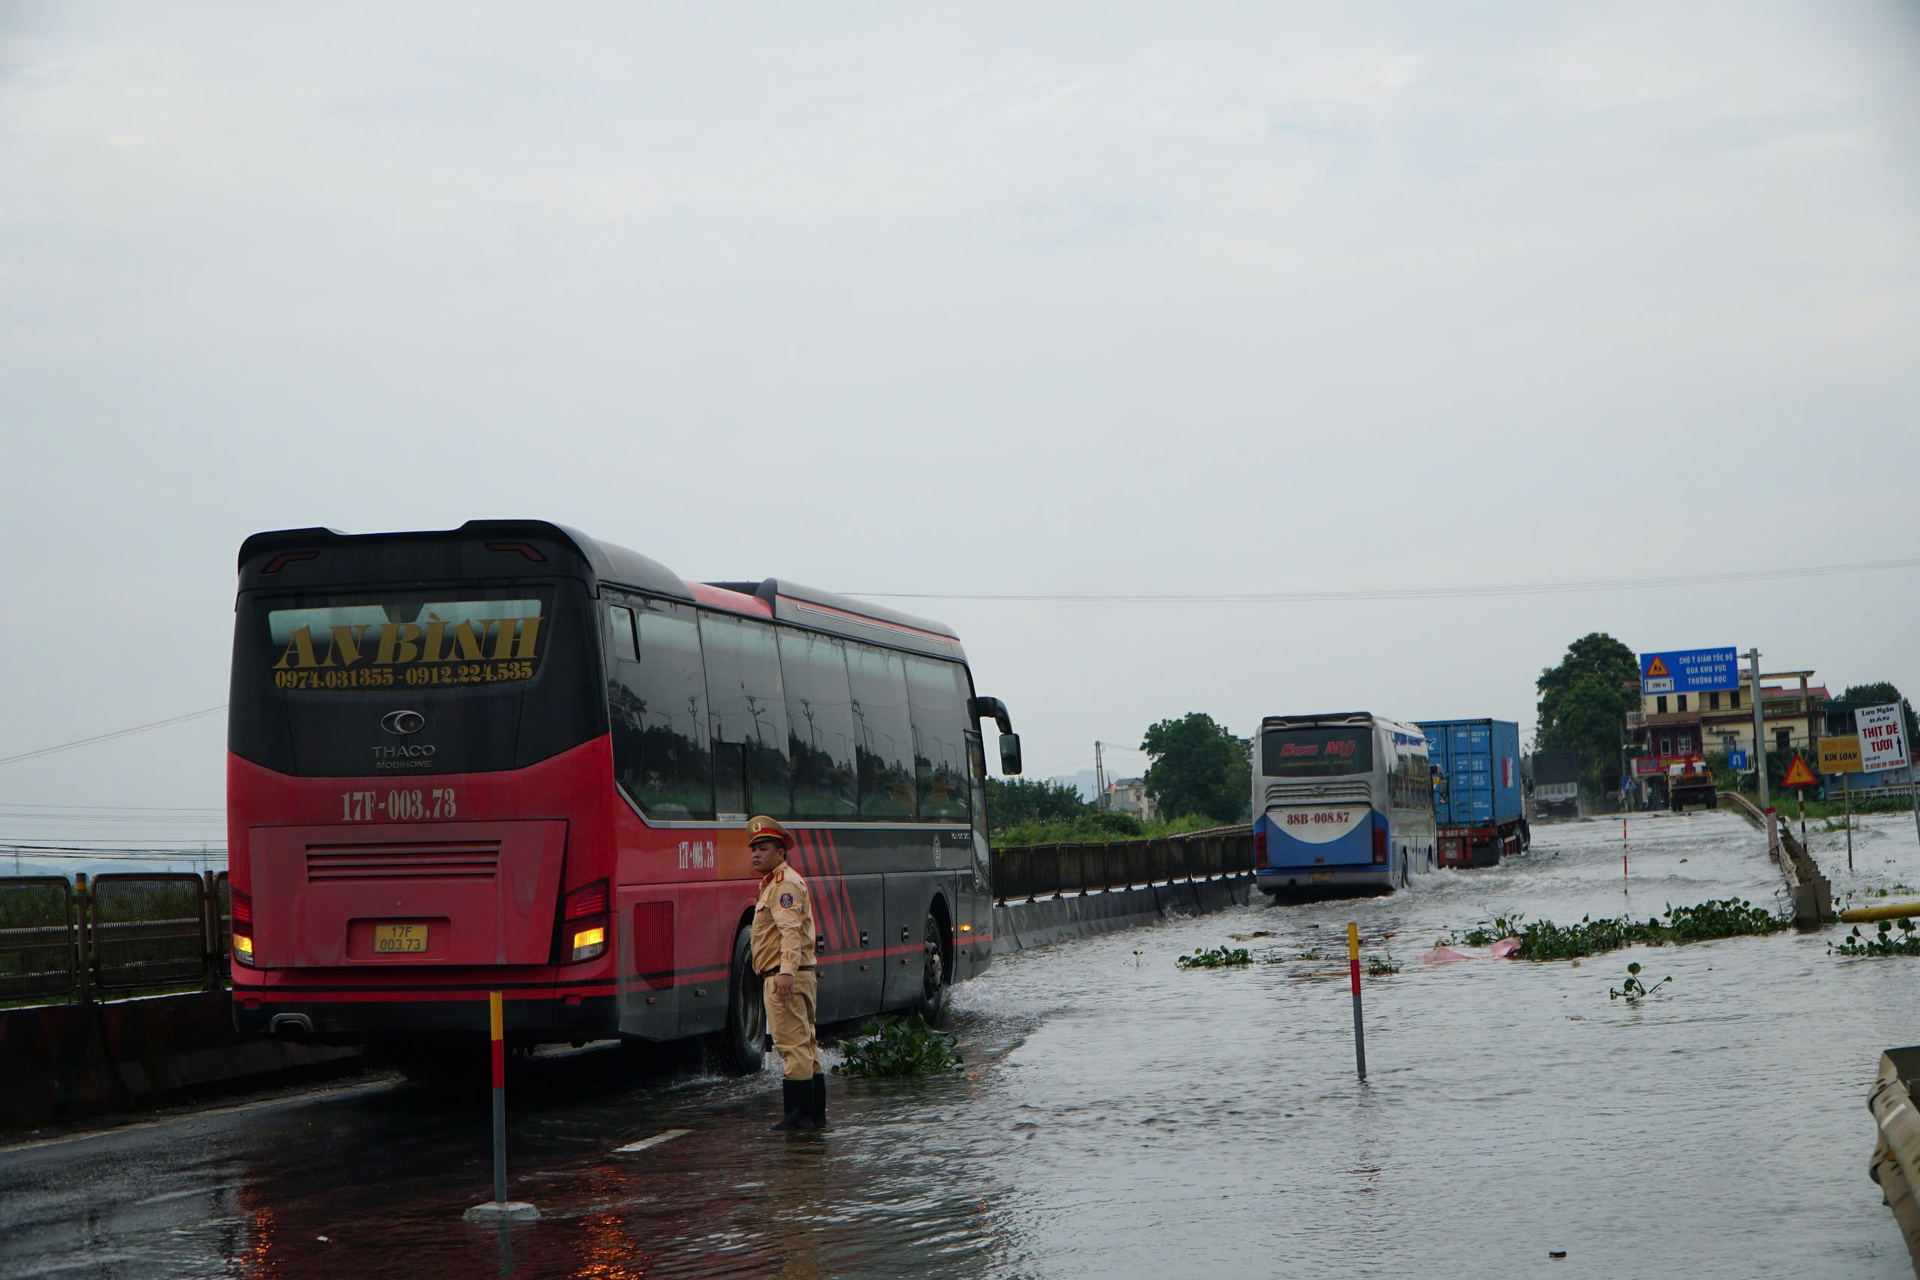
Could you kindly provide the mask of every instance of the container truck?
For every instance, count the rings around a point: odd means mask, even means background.
[[[1579,815],[1578,794],[1578,765],[1575,753],[1568,750],[1543,750],[1534,753],[1531,759],[1535,815],[1541,818],[1577,819]]]
[[[1439,867],[1491,867],[1530,847],[1530,832],[1523,806],[1518,724],[1490,719],[1421,721],[1434,774],[1433,784]]]

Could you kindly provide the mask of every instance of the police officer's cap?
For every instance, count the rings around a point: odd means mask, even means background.
[[[757,815],[750,819],[747,828],[747,833],[749,846],[760,839],[778,839],[785,850],[791,850],[794,846],[794,841],[790,832],[779,821],[764,815]]]

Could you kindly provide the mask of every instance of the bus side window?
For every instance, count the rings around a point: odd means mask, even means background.
[[[713,769],[709,753],[705,681],[698,630],[691,611],[678,605],[635,599],[631,616],[637,624],[638,662],[620,656],[616,624],[614,660],[609,662],[609,704],[616,779],[624,791],[648,815],[668,819],[711,819],[713,815]]]
[[[967,726],[965,672],[957,664],[909,656],[905,660],[915,754],[914,759],[919,816],[922,821],[966,821],[969,816],[965,734]]]
[[[720,815],[762,813],[777,817],[791,817],[791,777],[786,706],[774,629],[770,624],[705,612],[700,615],[700,629],[705,657],[715,768],[715,801]]]
[[[852,706],[844,644],[838,640],[813,633],[782,628],[778,636],[793,772],[793,815],[802,818],[850,818],[858,815]]]
[[[850,642],[847,649],[856,736],[856,756],[861,818],[914,820],[916,810],[911,729],[904,665],[900,654]]]
[[[639,657],[632,610],[622,605],[608,605],[608,616],[612,657],[617,661],[637,662]]]

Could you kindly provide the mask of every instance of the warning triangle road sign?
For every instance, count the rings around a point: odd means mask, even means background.
[[[1646,677],[1654,678],[1667,677],[1670,673],[1661,657],[1656,655],[1651,660],[1645,673]]]
[[[1818,786],[1817,779],[1801,756],[1796,753],[1782,782],[1782,787],[1788,789]]]

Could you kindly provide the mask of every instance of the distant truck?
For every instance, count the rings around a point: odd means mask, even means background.
[[[1427,739],[1429,759],[1435,774],[1433,787],[1439,867],[1489,867],[1530,847],[1530,831],[1524,808],[1518,726],[1513,722],[1484,719],[1421,721]]]
[[[1669,809],[1674,813],[1683,812],[1688,805],[1700,805],[1708,809],[1717,809],[1717,789],[1713,774],[1703,758],[1693,757],[1683,762],[1676,762],[1669,765],[1666,779]]]
[[[1577,819],[1579,815],[1577,756],[1570,750],[1542,750],[1534,753],[1531,759],[1535,816],[1544,819]]]

